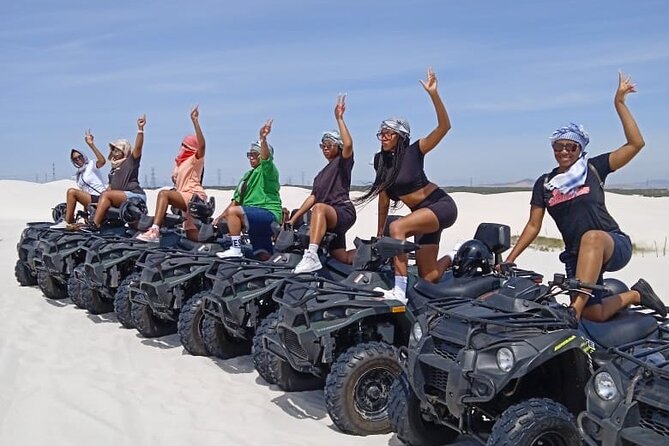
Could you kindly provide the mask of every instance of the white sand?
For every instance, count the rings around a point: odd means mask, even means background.
[[[270,445],[399,444],[392,435],[363,438],[343,435],[335,430],[325,411],[322,392],[285,393],[269,387],[257,377],[249,356],[222,362],[185,354],[176,335],[150,340],[141,339],[134,330],[125,330],[111,317],[91,316],[67,302],[48,302],[36,288],[19,288],[13,276],[16,243],[26,222],[50,219],[50,206],[63,200],[68,181],[40,184],[0,180],[0,270],[4,281],[0,293],[0,445],[162,445]],[[636,243],[648,246],[659,245],[659,258],[655,253],[635,256],[627,267],[615,276],[631,283],[639,277],[645,277],[667,302],[669,295],[669,257],[662,256],[663,241],[669,234],[669,199],[609,195],[607,199],[610,211]],[[454,243],[471,237],[480,221],[508,223],[514,235],[520,232],[527,218],[529,193],[513,193],[487,196],[457,192],[454,197],[461,211],[456,225],[444,233],[441,250],[446,253]],[[556,253],[528,251],[519,259],[521,266],[534,269],[548,276],[563,270]],[[369,236],[376,231],[376,205],[372,204],[361,211],[351,235]],[[305,190],[285,187],[282,191],[286,207],[296,207],[307,194]],[[547,217],[542,234],[557,238],[557,230]],[[214,192],[221,210],[230,197],[231,192]],[[154,208],[156,192],[149,191],[149,206]]]

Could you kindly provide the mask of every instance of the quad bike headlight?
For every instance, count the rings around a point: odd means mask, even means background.
[[[609,401],[613,399],[618,396],[618,390],[611,374],[605,371],[599,373],[595,375],[593,383],[596,394],[605,401]]]
[[[421,326],[419,322],[415,322],[412,327],[411,333],[412,339],[416,343],[420,341],[423,335],[423,331]]]
[[[496,358],[497,364],[500,370],[504,372],[508,372],[512,369],[515,364],[515,359],[513,353],[510,349],[506,347],[502,347],[497,351]]]

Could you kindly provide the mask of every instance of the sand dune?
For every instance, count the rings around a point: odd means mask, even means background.
[[[336,444],[397,445],[397,440],[390,435],[363,438],[346,436],[336,431],[326,413],[321,392],[285,393],[267,386],[256,374],[249,356],[222,362],[185,354],[176,335],[150,340],[139,337],[136,331],[122,329],[112,316],[91,316],[68,302],[48,302],[36,288],[19,288],[13,276],[16,243],[26,222],[49,219],[51,206],[63,200],[69,181],[40,184],[0,180],[0,206],[4,211],[0,219],[0,270],[4,280],[0,295],[0,445],[168,445],[187,444],[210,445],[241,445],[274,444],[279,445]],[[611,212],[636,243],[648,246],[659,245],[659,258],[654,252],[635,256],[626,269],[614,275],[630,283],[640,277],[646,278],[667,302],[669,295],[669,257],[662,256],[663,241],[669,234],[669,199],[613,195],[606,196]],[[529,193],[519,192],[497,195],[453,194],[460,211],[458,222],[443,235],[441,250],[446,253],[455,242],[470,238],[479,222],[487,221],[511,224],[513,235],[520,232],[527,218]],[[556,253],[528,251],[519,260],[521,265],[548,275],[563,270]],[[349,241],[356,235],[367,236],[376,231],[376,205],[372,204],[360,211]],[[309,192],[304,189],[285,187],[282,191],[285,207],[297,207]],[[219,209],[230,199],[231,192],[207,191],[216,196]],[[557,229],[547,217],[542,234],[558,238]],[[149,191],[149,207],[154,208],[156,191]]]

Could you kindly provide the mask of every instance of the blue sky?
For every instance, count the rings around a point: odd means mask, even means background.
[[[648,144],[637,158],[608,181],[619,183],[669,178],[669,122],[669,3],[665,1],[380,1],[310,1],[182,2],[149,0],[140,2],[43,1],[5,2],[0,20],[0,136],[3,148],[0,178],[42,179],[55,162],[58,179],[73,174],[67,157],[72,147],[85,148],[84,131],[90,127],[100,148],[114,138],[134,139],[137,116],[147,113],[142,181],[154,167],[158,183],[166,182],[181,138],[191,132],[190,105],[199,104],[207,145],[206,184],[217,184],[219,169],[222,183],[229,184],[249,167],[244,154],[265,119],[275,118],[271,141],[283,182],[309,182],[324,163],[317,145],[322,131],[336,126],[332,112],[338,92],[348,92],[346,119],[353,135],[356,159],[353,177],[356,183],[370,182],[374,174],[369,162],[378,145],[375,135],[380,120],[397,114],[409,118],[414,139],[427,134],[436,124],[432,103],[418,82],[431,65],[438,75],[440,90],[454,127],[426,161],[428,177],[441,185],[498,183],[536,177],[555,165],[547,138],[554,129],[570,121],[582,123],[591,134],[590,154],[596,154],[619,147],[625,140],[612,101],[620,68],[631,74],[640,91],[627,100]]]

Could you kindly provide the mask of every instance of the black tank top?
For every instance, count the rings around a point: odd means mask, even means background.
[[[429,184],[429,182],[424,171],[424,155],[419,149],[419,139],[404,149],[405,151],[398,174],[394,182],[385,191],[392,200],[397,201],[403,196],[419,190]],[[396,154],[383,154],[379,152],[375,155],[374,166],[378,171],[379,164],[382,156],[390,157],[394,157]]]

